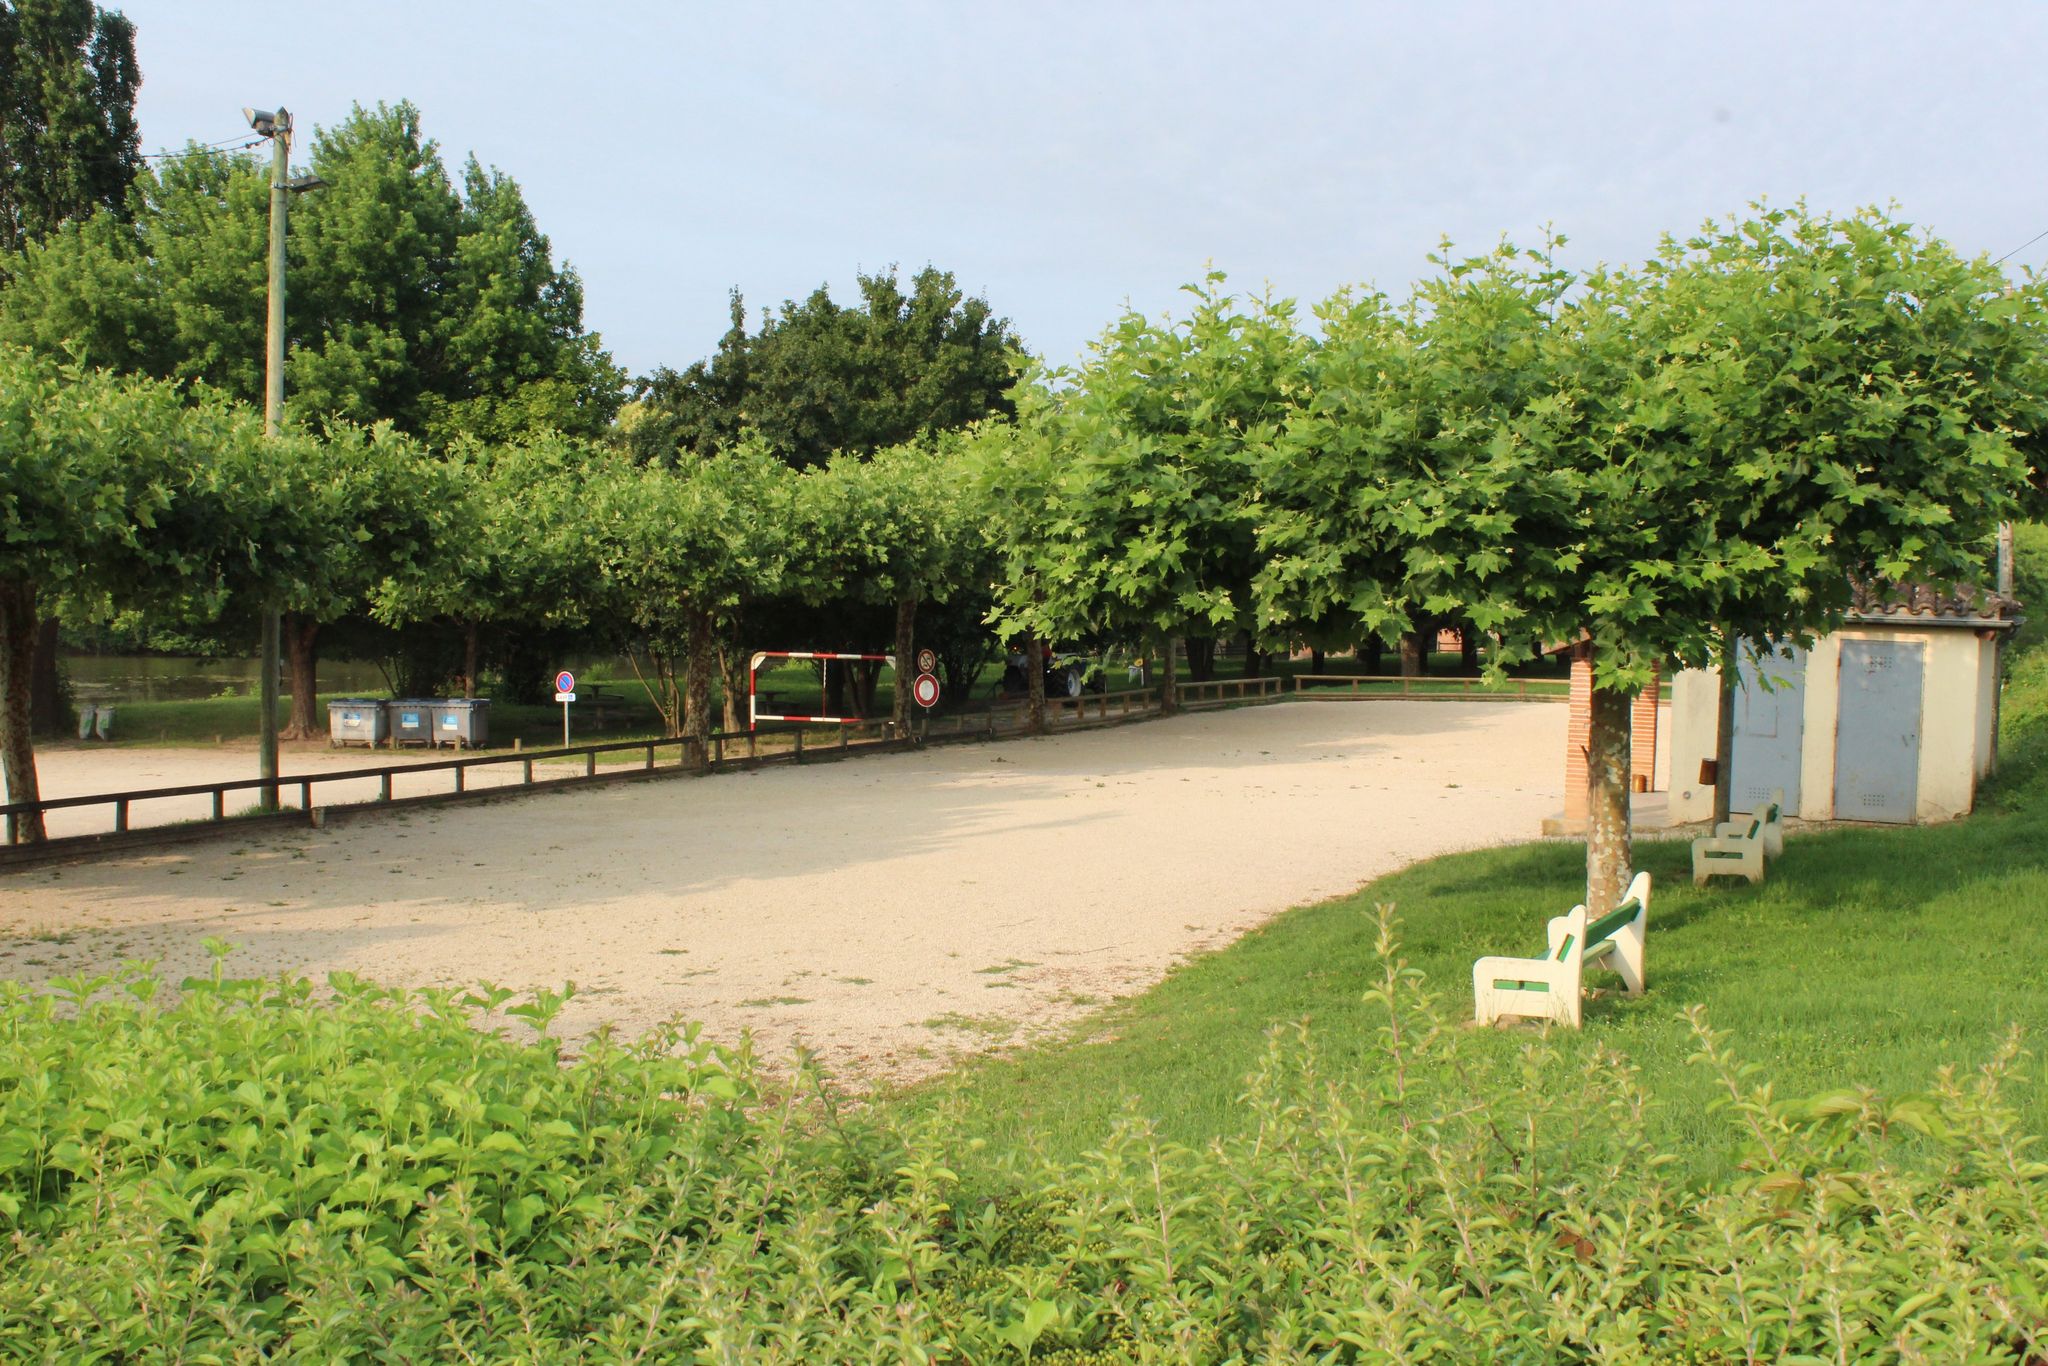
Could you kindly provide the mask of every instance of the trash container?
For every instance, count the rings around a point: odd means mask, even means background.
[[[433,701],[426,699],[394,699],[384,704],[387,720],[387,733],[394,747],[412,744],[433,745]]]
[[[374,699],[344,698],[330,700],[328,708],[330,724],[330,747],[360,745],[375,748],[384,741],[389,731],[384,702]]]
[[[431,743],[436,747],[479,748],[486,744],[488,737],[488,712],[491,700],[484,698],[437,699],[432,705],[433,730]]]

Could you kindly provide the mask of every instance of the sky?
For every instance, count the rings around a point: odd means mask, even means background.
[[[1569,236],[1568,264],[1642,259],[1659,239],[1764,197],[1836,210],[1886,203],[1971,254],[2011,255],[2008,270],[2047,260],[2048,198],[2041,171],[2048,5],[1984,3],[1257,3],[699,4],[347,0],[110,0],[137,23],[145,151],[234,136],[243,105],[291,108],[302,132],[343,119],[353,103],[412,100],[455,171],[469,153],[518,179],[556,254],[584,279],[587,322],[635,375],[708,355],[727,326],[727,291],[738,286],[753,313],[827,285],[846,302],[858,272],[940,266],[989,303],[1038,355],[1068,363],[1123,310],[1180,311],[1178,288],[1214,264],[1239,287],[1313,302],[1350,283],[1404,293],[1443,236],[1473,251],[1555,227]]]

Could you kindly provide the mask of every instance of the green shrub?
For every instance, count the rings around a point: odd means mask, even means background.
[[[344,976],[324,1000],[304,981],[190,983],[174,1007],[156,1007],[150,977],[61,983],[53,994],[0,993],[0,1221],[12,1247],[0,1280],[0,1352],[61,1359],[678,1360],[729,1361],[2038,1360],[2048,1348],[2048,1169],[2013,1115],[2022,1055],[2015,1040],[1978,1073],[1935,1077],[1927,1095],[1889,1098],[1850,1088],[1796,1103],[1773,1097],[1702,1018],[1691,1027],[1750,1156],[1732,1180],[1694,1187],[1644,1138],[1643,1117],[1659,1101],[1625,1060],[1605,1052],[1571,1063],[1538,1033],[1512,1058],[1439,1019],[1382,920],[1376,1066],[1334,1081],[1305,1025],[1276,1032],[1244,1095],[1250,1126],[1199,1151],[1169,1144],[1130,1118],[1082,1162],[1055,1167],[1020,1153],[979,1186],[955,1174],[974,1141],[943,1111],[900,1131],[880,1111],[848,1118],[801,1067],[797,1086],[764,1084],[747,1059],[672,1028],[628,1048],[601,1037],[571,1060],[551,1041],[512,1042],[480,1026],[516,1012],[544,1025],[558,997],[506,1009],[503,992],[384,992]]]

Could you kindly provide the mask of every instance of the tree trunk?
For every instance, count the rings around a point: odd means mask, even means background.
[[[477,697],[480,650],[480,624],[472,619],[464,623],[463,697],[473,698]]]
[[[1384,642],[1375,634],[1356,648],[1356,660],[1367,675],[1377,676],[1381,674],[1383,666]]]
[[[68,713],[59,665],[60,624],[54,614],[38,623],[35,640],[31,694],[31,725],[33,734],[40,736],[61,736],[69,732],[75,719]]]
[[[1428,652],[1426,644],[1426,634],[1422,629],[1403,633],[1400,643],[1401,672],[1404,677],[1415,677],[1427,674]]]
[[[1311,650],[1311,664],[1312,674],[1319,675],[1324,674],[1326,661],[1326,652],[1321,648]]]
[[[750,723],[747,700],[749,693],[749,657],[737,641],[726,641],[719,649],[719,669],[722,692],[723,729],[735,733],[745,731]]]
[[[1045,682],[1044,644],[1034,635],[1027,640],[1025,661],[1027,693],[1026,730],[1036,736],[1047,732],[1047,716]]]
[[[318,622],[301,614],[288,613],[283,616],[282,629],[285,649],[291,677],[289,722],[280,734],[280,739],[303,740],[318,738],[323,728],[317,713],[317,638],[321,628]]]
[[[1179,643],[1177,638],[1169,636],[1165,639],[1161,653],[1158,674],[1161,693],[1161,712],[1170,716],[1179,710],[1178,691],[1178,661]]]
[[[0,582],[0,775],[4,775],[8,802],[38,801],[40,797],[32,744],[29,712],[37,625],[34,586],[23,581]],[[41,811],[23,814],[16,823],[15,843],[39,843],[47,838]]]
[[[1214,637],[1187,637],[1186,651],[1191,679],[1196,682],[1207,682],[1213,678],[1216,643]]]
[[[1251,632],[1247,631],[1241,637],[1245,661],[1242,676],[1247,679],[1261,677],[1263,662],[1262,653],[1258,650],[1256,641]]]
[[[1604,915],[1615,907],[1633,874],[1632,831],[1630,803],[1632,693],[1599,688],[1597,682],[1591,693],[1587,757],[1587,907],[1590,915]]]
[[[715,624],[710,611],[696,610],[689,614],[683,705],[685,763],[700,770],[708,766],[709,754],[711,678],[716,654]]]
[[[1737,693],[1739,685],[1739,643],[1732,634],[1724,635],[1718,682],[1713,819],[1717,825],[1731,819],[1732,791],[1734,782],[1733,759]]]
[[[1477,673],[1479,669],[1479,656],[1480,642],[1479,633],[1469,621],[1460,627],[1460,641],[1461,671],[1468,675]]]
[[[894,649],[896,664],[895,668],[893,717],[895,732],[900,737],[909,735],[912,703],[911,684],[917,674],[914,637],[918,600],[913,595],[898,599],[896,606]]]

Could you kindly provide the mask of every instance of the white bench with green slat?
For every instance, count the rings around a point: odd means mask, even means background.
[[[1696,886],[1703,886],[1711,877],[1720,875],[1745,877],[1752,884],[1762,881],[1766,871],[1766,859],[1781,856],[1783,848],[1783,793],[1782,789],[1774,791],[1770,801],[1746,819],[1723,822],[1716,826],[1714,834],[1692,842],[1693,880]]]
[[[1651,879],[1647,873],[1637,873],[1616,909],[1590,923],[1585,905],[1577,906],[1569,913],[1547,922],[1548,953],[1541,959],[1489,957],[1478,960],[1473,971],[1476,1020],[1483,1026],[1503,1017],[1543,1018],[1578,1028],[1582,1022],[1584,971],[1588,965],[1610,968],[1621,977],[1627,995],[1640,995],[1645,988],[1645,946]]]

